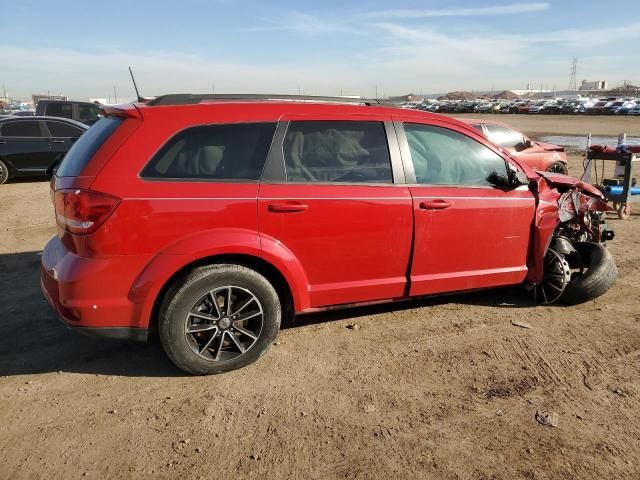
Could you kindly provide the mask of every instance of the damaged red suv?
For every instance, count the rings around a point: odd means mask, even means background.
[[[371,302],[519,284],[527,286],[539,302],[578,303],[603,294],[617,278],[616,264],[602,243],[613,236],[604,222],[607,207],[598,189],[561,174],[535,172],[488,141],[471,126],[444,116],[396,109],[365,100],[264,96],[166,95],[144,104],[104,108],[104,116],[74,145],[55,172],[51,186],[58,231],[43,251],[41,281],[44,294],[63,323],[85,333],[107,337],[145,340],[156,328],[165,352],[178,367],[191,374],[220,373],[248,365],[258,359],[275,340],[281,321],[300,313]]]

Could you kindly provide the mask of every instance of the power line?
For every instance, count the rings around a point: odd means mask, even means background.
[[[572,61],[570,76],[570,80],[568,90],[572,91],[576,91],[577,89],[577,68],[578,58],[574,57]]]

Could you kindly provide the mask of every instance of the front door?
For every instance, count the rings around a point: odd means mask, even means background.
[[[498,188],[492,174],[507,176],[506,162],[497,152],[482,142],[480,135],[470,131],[463,134],[445,123],[429,125],[397,122],[404,157],[410,157],[415,175],[415,184],[410,187],[412,195],[415,220],[415,240],[410,276],[410,295],[420,295],[521,283],[527,272],[527,256],[535,205],[534,197],[526,187],[510,188]]]
[[[403,176],[395,133],[389,118],[344,116],[321,119],[289,118],[281,123],[270,157],[259,191],[258,217],[261,236],[289,251],[307,274],[310,307],[395,298],[405,295],[407,269],[410,256],[412,229],[412,202],[408,187],[401,184]]]

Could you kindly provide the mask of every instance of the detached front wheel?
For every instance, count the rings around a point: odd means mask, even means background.
[[[568,174],[568,169],[566,164],[558,161],[559,162],[554,162],[547,168],[547,172],[558,173],[566,175]]]
[[[602,295],[612,287],[618,278],[618,272],[613,258],[609,251],[601,244],[589,242],[581,242],[574,245],[580,257],[582,265],[571,274],[571,279],[559,300],[565,304],[572,305],[579,304],[598,297]],[[577,266],[572,264],[572,269]]]
[[[201,375],[223,373],[249,365],[261,357],[276,339],[281,319],[281,305],[276,291],[266,278],[255,271],[240,265],[223,264],[203,267],[194,270],[167,292],[159,314],[158,324],[161,343],[167,355],[178,368],[190,374]]]

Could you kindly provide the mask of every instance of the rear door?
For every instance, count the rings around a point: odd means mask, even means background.
[[[2,147],[3,157],[6,161],[13,165],[16,170],[25,175],[41,173],[48,167],[51,156],[48,139],[44,130],[43,122],[39,120],[17,119],[11,121],[3,122],[0,126],[0,143]]]
[[[49,146],[51,153],[51,162],[59,155],[67,152],[75,142],[84,132],[84,130],[76,126],[66,122],[51,120],[47,120],[45,124],[47,128]]]
[[[412,195],[415,224],[414,248],[410,274],[410,295],[420,295],[520,283],[525,278],[528,247],[535,206],[534,197],[526,187],[510,188],[496,188],[488,178],[492,172],[507,176],[506,160],[476,132],[436,121],[429,125],[399,120],[396,126]]]
[[[407,269],[410,255],[412,231],[412,205],[409,189],[403,184],[404,178],[395,133],[389,117],[376,116],[330,115],[318,118],[288,117],[280,122],[260,187],[258,206],[259,227],[264,246],[277,245],[294,255],[306,273],[311,307],[393,298],[405,295]]]

